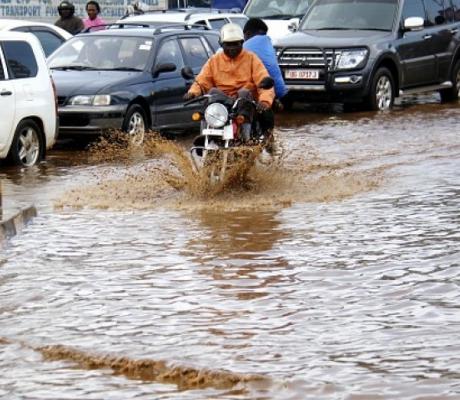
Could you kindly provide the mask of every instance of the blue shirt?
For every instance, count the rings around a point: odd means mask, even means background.
[[[276,97],[281,98],[286,95],[287,91],[288,91],[284,82],[281,71],[279,67],[275,51],[270,38],[266,35],[256,35],[244,42],[243,47],[248,50],[256,54],[261,60],[270,75],[274,79],[275,85],[275,91]]]

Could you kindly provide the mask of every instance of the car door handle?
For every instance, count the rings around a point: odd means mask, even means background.
[[[456,28],[450,30],[451,34],[455,34],[458,33],[458,29]]]
[[[427,35],[423,36],[423,39],[426,40],[433,38],[431,37],[433,36],[429,34],[425,34]]]
[[[8,96],[12,95],[12,92],[10,91],[6,91],[4,90],[0,92],[0,96]]]

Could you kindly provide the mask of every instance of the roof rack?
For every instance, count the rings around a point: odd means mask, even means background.
[[[151,24],[145,23],[139,22],[141,23],[133,22],[128,22],[124,23],[112,23],[97,25],[86,28],[79,33],[89,33],[95,31],[100,31],[109,29],[113,29],[117,28],[121,29],[128,26],[130,27],[151,28],[152,26]]]
[[[179,23],[173,24],[175,23],[171,24],[167,24],[159,26],[155,26],[155,29],[154,34],[158,34],[162,32],[163,30],[172,29],[181,27],[185,30],[197,29],[197,28],[205,30],[211,30],[208,26],[201,24],[187,24]]]
[[[187,13],[186,19],[190,18],[191,15],[199,13],[214,13],[218,14],[225,13],[239,13],[242,11],[236,8],[224,9],[219,9],[208,7],[210,8],[202,7],[184,7],[186,8],[166,9],[157,9],[144,11],[140,10],[136,10],[132,13],[127,13],[120,18],[123,19],[133,15],[156,14],[179,13]]]
[[[211,30],[207,25],[199,24],[189,24],[182,22],[172,22],[159,25],[158,23],[140,22],[118,22],[114,23],[106,24],[87,28],[81,32],[84,33],[90,33],[88,32],[103,30],[100,28],[104,27],[103,31],[104,30],[116,29],[133,28],[149,28],[154,29],[154,35],[160,33],[165,30],[171,29],[182,30],[200,29],[205,30]]]

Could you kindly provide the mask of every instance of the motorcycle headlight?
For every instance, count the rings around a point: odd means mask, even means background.
[[[110,105],[111,99],[110,95],[79,95],[73,97],[69,100],[69,104],[72,105],[92,105],[97,106]]]
[[[343,50],[338,56],[336,60],[336,69],[340,70],[341,69],[353,69],[358,68],[363,66],[366,61],[368,53],[368,49],[352,49],[350,50]]]
[[[213,103],[208,106],[205,111],[205,119],[209,126],[213,128],[220,128],[224,126],[228,119],[228,112],[226,108],[223,104],[217,103]]]

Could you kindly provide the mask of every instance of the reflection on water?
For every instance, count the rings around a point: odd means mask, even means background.
[[[173,398],[182,399],[460,399],[459,266],[460,144],[457,107],[436,104],[436,99],[427,104],[404,104],[392,114],[287,112],[280,120],[279,137],[288,154],[276,170],[254,172],[250,189],[231,191],[211,200],[187,196],[181,188],[168,186],[160,170],[167,164],[159,158],[119,163],[70,160],[73,153],[65,150],[52,155],[46,167],[29,173],[2,171],[8,202],[37,202],[40,215],[0,253],[0,398],[63,399]],[[69,190],[80,191],[84,209],[73,210]],[[105,188],[91,197],[95,185]],[[99,208],[104,191],[108,200]],[[52,208],[58,199],[64,208]]]

